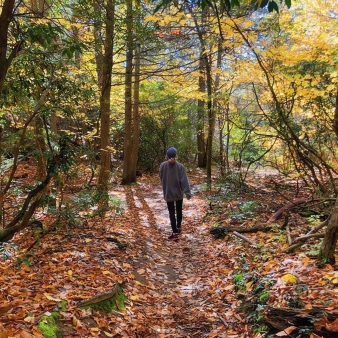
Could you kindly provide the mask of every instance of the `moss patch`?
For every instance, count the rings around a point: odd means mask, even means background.
[[[45,338],[58,338],[62,337],[62,334],[60,329],[58,326],[58,322],[61,317],[61,316],[58,312],[54,312],[50,314],[52,315],[43,315],[39,323],[39,327],[42,331]]]
[[[119,286],[117,291],[114,296],[106,300],[93,304],[83,307],[86,309],[91,308],[104,314],[112,312],[113,310],[117,311],[121,311],[126,309],[124,303],[127,298],[123,292],[122,288]]]

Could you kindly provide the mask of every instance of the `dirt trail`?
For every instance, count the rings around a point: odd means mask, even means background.
[[[229,253],[227,240],[215,241],[209,233],[210,224],[202,223],[209,204],[198,190],[198,186],[203,180],[203,174],[196,170],[188,175],[194,193],[192,199],[183,203],[183,232],[178,242],[170,242],[167,238],[171,233],[167,208],[163,197],[158,176],[141,177],[136,185],[128,186],[117,185],[110,190],[111,197],[124,201],[125,212],[119,216],[112,210],[102,218],[89,218],[91,210],[81,213],[82,222],[65,227],[52,228],[39,244],[29,228],[16,236],[15,243],[24,253],[32,242],[36,244],[30,248],[29,264],[18,264],[14,254],[0,265],[2,291],[0,297],[0,337],[43,337],[38,327],[41,316],[60,310],[60,303],[66,301],[66,311],[61,311],[61,328],[64,338],[112,337],[117,338],[201,338],[246,337],[245,319],[239,314],[237,301],[234,297],[232,273],[237,260]],[[94,310],[80,308],[77,303],[114,290],[116,283],[120,283],[127,297],[125,311],[104,314]],[[39,215],[44,224],[53,224],[53,219],[41,209]],[[114,238],[127,245],[126,249],[122,250],[106,238]]]
[[[130,258],[129,264],[133,267],[134,280],[129,281],[126,290],[132,300],[127,307],[128,321],[132,328],[126,328],[129,333],[132,331],[135,337],[221,337],[245,337],[237,331],[243,320],[236,312],[236,302],[231,295],[231,278],[227,273],[227,266],[231,265],[231,259],[227,257],[225,243],[213,243],[207,229],[203,224],[203,217],[205,210],[206,202],[199,193],[195,194],[190,201],[184,200],[182,232],[179,241],[175,242],[168,241],[167,237],[171,232],[166,204],[163,199],[160,184],[150,183],[145,180],[136,186],[130,187],[122,187],[120,193],[125,194],[126,210],[126,215],[134,226],[132,245],[134,256]],[[191,181],[195,180],[190,176]]]

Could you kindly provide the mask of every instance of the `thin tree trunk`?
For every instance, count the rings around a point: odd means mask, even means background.
[[[38,166],[37,171],[37,179],[42,182],[46,175],[46,169],[47,161],[45,156],[46,150],[46,145],[43,134],[43,123],[42,119],[38,117],[35,121],[35,138],[36,148],[38,152],[37,155],[37,162]]]
[[[195,24],[195,28],[197,32],[201,47],[201,61],[204,67],[205,71],[207,97],[208,130],[206,149],[206,155],[207,163],[206,161],[207,177],[207,185],[210,190],[211,186],[211,170],[212,152],[213,140],[215,124],[215,115],[212,108],[212,89],[211,66],[206,47],[205,36],[203,29],[200,27],[204,27],[198,21],[191,8],[189,6],[188,9],[192,15]],[[202,18],[205,18],[207,14],[206,9],[202,9]]]
[[[132,167],[132,124],[132,74],[133,52],[133,21],[132,4],[132,0],[126,0],[126,7],[127,13],[126,17],[127,33],[127,50],[126,61],[125,84],[125,125],[124,148],[124,160],[123,173],[122,184],[128,184],[132,183],[131,175]]]
[[[99,14],[101,13],[101,8],[99,3],[95,1],[94,6],[94,10],[96,14],[96,16],[94,19],[94,31],[93,29],[94,37],[94,48],[95,52],[96,70],[98,82],[98,84],[100,88],[102,87],[102,83],[103,69],[104,59],[102,47],[103,42],[102,31],[102,21]]]
[[[131,180],[133,183],[136,182],[136,173],[138,156],[139,142],[140,131],[139,110],[139,100],[140,78],[140,46],[137,46],[135,56],[135,60],[134,83],[134,93],[133,98],[134,96],[133,109],[133,139],[131,163]]]
[[[100,106],[101,126],[101,153],[100,164],[99,185],[99,189],[103,192],[107,192],[109,183],[111,158],[110,145],[110,104],[111,82],[113,59],[113,50],[114,28],[115,4],[114,0],[107,0],[106,17],[106,31],[104,45],[104,61],[102,69],[102,82]]]
[[[225,157],[225,163],[226,171],[228,172],[230,168],[229,158],[230,146],[230,122],[229,113],[229,109],[227,109],[226,112],[226,127],[227,131],[226,140]]]
[[[212,157],[213,141],[215,125],[215,114],[212,105],[212,87],[211,68],[209,60],[205,53],[203,53],[206,63],[206,75],[207,91],[208,97],[207,101],[208,121],[208,126],[207,149],[207,185],[210,190],[211,188],[212,165]]]
[[[202,168],[206,168],[206,153],[204,136],[204,129],[205,101],[201,99],[198,99],[198,108],[197,115],[198,119],[197,124],[197,139],[198,161],[198,167]],[[199,79],[199,91],[204,95],[206,90],[205,85],[205,69],[202,56],[200,59],[199,70],[200,74]]]
[[[220,75],[217,71],[215,78],[213,92],[214,92],[213,109],[214,115],[216,111],[218,111],[219,102],[218,98],[218,94],[220,83]],[[223,144],[222,137],[223,139],[222,131],[223,129],[220,125],[219,132],[219,148],[221,172],[223,173]],[[222,60],[222,42],[219,38],[218,45],[217,56],[216,69],[220,69]]]

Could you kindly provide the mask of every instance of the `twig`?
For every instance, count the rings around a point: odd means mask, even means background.
[[[317,233],[316,235],[316,232],[328,224],[328,219],[327,219],[315,227],[304,236],[296,238],[294,241],[294,244],[283,250],[283,252],[290,252],[299,247],[303,245],[305,241],[309,238],[317,237],[320,238],[324,237],[324,233]]]
[[[222,318],[219,314],[215,313],[215,315],[216,315],[219,320],[220,318],[220,320],[224,325],[227,329],[228,327],[228,325],[224,318]]]
[[[294,243],[301,241],[304,241],[310,238],[312,238],[316,237],[321,238],[325,236],[325,233],[317,233],[313,234],[308,234],[304,236],[296,238],[294,241]]]
[[[328,224],[328,219],[327,219],[315,227],[310,231],[306,234],[308,235],[314,233],[315,233],[319,230],[321,229]]]
[[[238,237],[246,241],[251,245],[256,248],[261,250],[261,249],[265,248],[263,249],[269,252],[274,253],[274,250],[269,249],[265,247],[260,247],[254,242],[250,240],[250,239],[243,235],[235,231],[233,231],[233,234]]]
[[[241,234],[236,231],[233,231],[233,234],[238,237],[244,240],[254,247],[257,248],[258,248],[258,245],[254,242],[245,236]]]

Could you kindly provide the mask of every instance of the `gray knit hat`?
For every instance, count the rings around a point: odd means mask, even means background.
[[[177,153],[176,149],[174,147],[170,147],[167,151],[167,156],[170,160],[170,158],[175,158]]]

